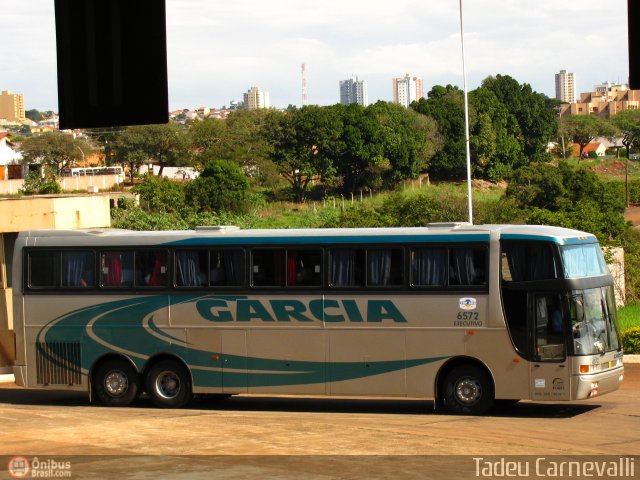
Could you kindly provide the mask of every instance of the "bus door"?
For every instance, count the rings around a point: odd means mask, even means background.
[[[563,304],[561,295],[554,293],[529,293],[528,298],[528,320],[529,338],[532,343],[531,382],[531,400],[569,400],[571,391],[570,384],[570,364],[567,358],[567,349],[568,315],[567,306]]]

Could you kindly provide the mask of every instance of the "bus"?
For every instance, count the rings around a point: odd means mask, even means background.
[[[195,395],[275,394],[317,396],[374,396],[434,399],[434,407],[459,414],[483,414],[493,406],[522,400],[557,401],[592,399],[617,389],[623,380],[622,349],[616,315],[613,281],[595,236],[583,232],[548,226],[476,225],[453,223],[414,228],[243,230],[233,226],[201,227],[191,231],[142,232],[110,229],[74,231],[39,230],[20,233],[15,244],[13,298],[17,356],[14,371],[17,384],[25,387],[87,391],[90,401],[110,406],[128,406],[144,393],[159,407],[181,407]]]
[[[117,175],[122,176],[124,172],[123,167],[119,166],[101,166],[99,167],[72,167],[64,168],[61,172],[61,176],[66,177],[86,176],[107,175]]]

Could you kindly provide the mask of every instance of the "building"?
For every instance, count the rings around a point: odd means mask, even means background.
[[[411,76],[407,73],[404,77],[398,77],[393,79],[393,102],[408,107],[413,101],[417,101],[423,97],[423,86],[422,77]]]
[[[355,103],[366,107],[368,104],[367,81],[363,80],[358,80],[358,76],[352,76],[352,78],[345,80],[339,81],[340,95],[340,103],[346,105]]]
[[[580,99],[574,103],[561,105],[560,116],[575,115],[595,114],[605,119],[609,119],[621,111],[640,108],[640,90],[629,90],[627,85],[611,84],[607,84],[596,85],[593,92],[585,92],[580,94]]]
[[[9,122],[19,122],[25,120],[25,111],[24,94],[14,94],[7,90],[0,93],[0,118],[2,118]]]
[[[244,102],[245,108],[250,110],[255,109],[270,108],[269,92],[260,90],[259,87],[252,86],[247,93],[244,93]]]
[[[562,102],[567,103],[574,103],[576,99],[576,91],[575,74],[562,69],[558,74],[555,75],[555,80],[556,98]]]
[[[21,166],[22,155],[14,149],[12,144],[9,140],[9,136],[7,132],[0,131],[0,181],[16,178],[22,178],[22,164]],[[2,189],[0,187],[0,194]]]

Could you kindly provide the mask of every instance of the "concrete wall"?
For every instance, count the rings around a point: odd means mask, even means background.
[[[121,184],[123,180],[122,176],[116,175],[97,175],[95,176],[67,177],[61,177],[58,182],[64,191],[88,191],[90,187],[95,187],[99,190],[108,190],[117,185]],[[0,180],[0,194],[17,194],[24,184],[24,179]]]

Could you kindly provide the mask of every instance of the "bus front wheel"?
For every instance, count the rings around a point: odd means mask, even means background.
[[[122,359],[110,359],[100,365],[97,369],[94,377],[93,388],[96,396],[100,403],[106,406],[125,407],[129,405],[138,397],[139,389],[139,378],[138,374],[131,364]]]
[[[474,365],[461,365],[454,368],[446,375],[444,383],[443,399],[445,408],[451,412],[456,414],[471,415],[479,415],[484,413],[492,407],[494,402],[493,385],[489,375],[482,369]]]
[[[177,408],[183,406],[191,400],[192,396],[192,389],[190,377],[188,372],[179,362],[172,360],[164,360],[159,362],[150,369],[146,378],[146,391],[152,401],[156,406],[164,408]]]

